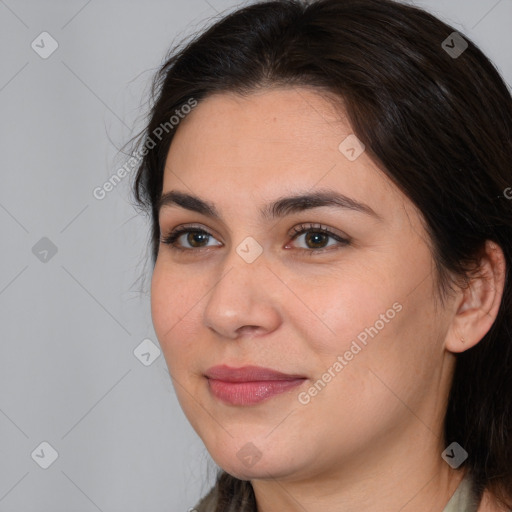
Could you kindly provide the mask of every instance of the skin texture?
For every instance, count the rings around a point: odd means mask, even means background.
[[[221,221],[173,205],[162,208],[159,225],[164,236],[179,225],[190,224],[211,234],[209,239],[183,235],[177,243],[190,250],[184,253],[161,243],[151,283],[152,320],[183,411],[217,464],[231,474],[253,483],[259,512],[295,511],[330,512],[402,511],[442,511],[464,474],[452,469],[440,456],[443,450],[442,422],[457,353],[466,350],[481,340],[496,318],[503,288],[504,260],[500,247],[490,243],[482,255],[484,275],[447,300],[443,309],[436,300],[433,261],[420,213],[364,152],[352,162],[337,147],[352,131],[346,119],[318,91],[305,87],[265,89],[244,97],[224,93],[211,96],[197,106],[179,126],[166,160],[163,193],[173,190],[193,194],[215,204],[222,217]],[[231,366],[258,365],[308,377],[301,386],[253,406],[228,406],[211,395],[204,371],[217,363]],[[280,197],[320,189],[334,190],[370,206],[381,219],[353,210],[321,207],[270,220],[260,219],[259,208]],[[357,335],[377,322],[396,302],[402,307],[359,351],[305,406],[298,400],[351,346]],[[248,264],[235,250],[250,235],[264,250],[256,260]],[[249,442],[255,446],[262,457],[251,467],[236,455]],[[351,241],[345,246],[331,237],[314,238],[318,223]],[[316,224],[309,232],[293,239],[292,228],[303,223]]]

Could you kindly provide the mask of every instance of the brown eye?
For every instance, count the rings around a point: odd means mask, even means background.
[[[331,246],[325,244],[328,243],[329,238],[333,239],[338,242],[338,246],[348,245],[351,241],[346,238],[342,237],[326,228],[325,228],[320,225],[304,225],[304,224],[295,228],[292,234],[293,234],[292,240],[294,240],[305,234],[304,239],[307,248],[298,248],[301,250],[312,252],[321,252]],[[330,245],[337,245],[335,242]]]
[[[171,246],[173,249],[182,250],[187,250],[200,249],[208,246],[203,243],[209,241],[210,237],[214,237],[209,233],[202,229],[184,228],[180,228],[173,231],[161,239],[161,243]],[[189,244],[189,247],[183,245],[182,243]],[[181,237],[182,241],[179,240]]]

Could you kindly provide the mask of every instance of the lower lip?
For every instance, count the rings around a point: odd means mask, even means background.
[[[250,382],[240,382],[236,383],[217,380],[212,379],[208,379],[209,388],[213,395],[220,400],[228,404],[240,406],[256,404],[289,390],[298,386],[307,379],[281,380]]]

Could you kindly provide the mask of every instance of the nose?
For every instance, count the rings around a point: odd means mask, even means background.
[[[247,262],[233,249],[232,254],[226,258],[222,274],[208,296],[204,314],[204,324],[219,336],[228,339],[236,339],[245,335],[260,335],[271,332],[279,326],[280,322],[278,290],[280,282],[268,268],[263,253],[252,263]]]

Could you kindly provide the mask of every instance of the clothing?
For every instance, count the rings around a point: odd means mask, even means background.
[[[442,512],[477,512],[479,505],[472,488],[472,482],[469,474],[466,474]]]

